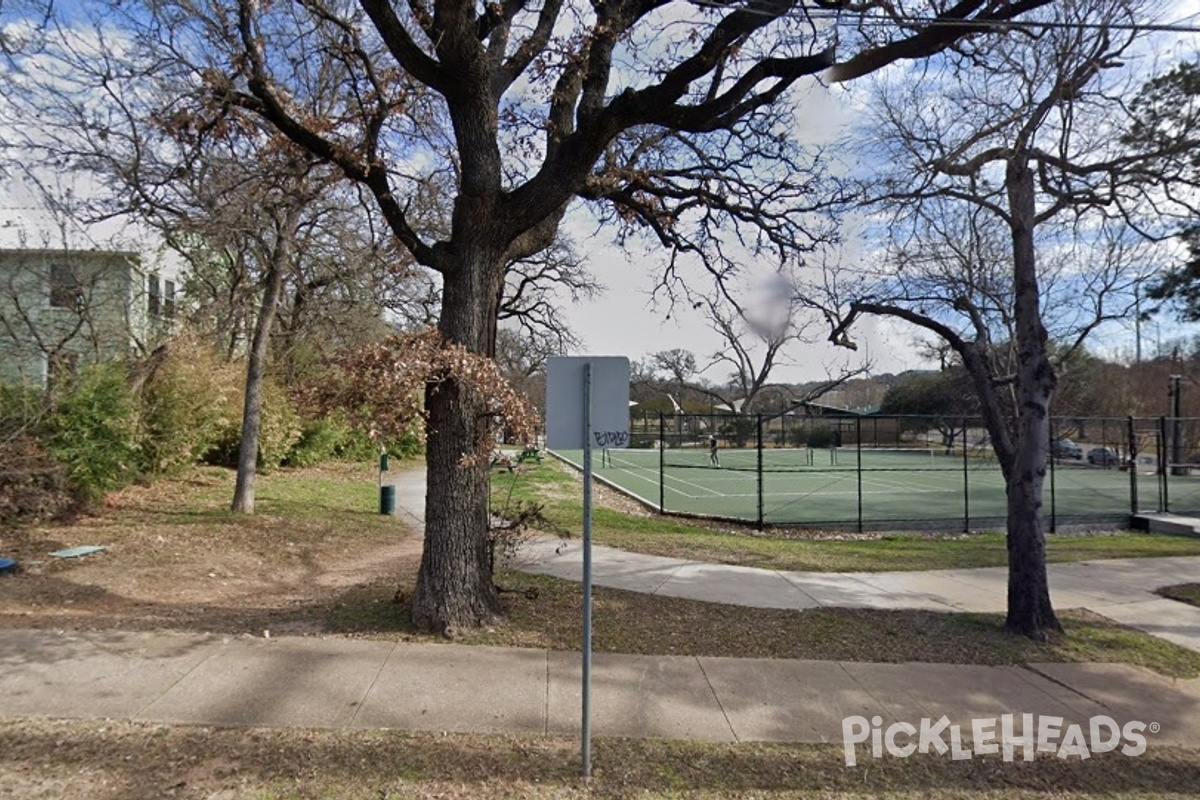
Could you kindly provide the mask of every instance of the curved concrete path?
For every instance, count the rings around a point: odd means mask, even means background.
[[[1007,573],[1006,567],[905,572],[853,572],[831,573],[779,571],[644,555],[593,545],[593,580],[596,585],[689,599],[766,608],[795,609],[835,607],[987,612],[1003,613],[1006,609]],[[1102,560],[1048,565],[1052,599],[1057,609],[1083,608],[1200,652],[1200,609],[1153,594],[1156,587],[1200,581],[1200,557]],[[577,541],[540,540],[520,552],[516,566],[522,570],[574,580],[582,580],[582,544]]]
[[[593,546],[593,580],[596,585],[689,599],[766,608],[801,609],[825,606],[946,611],[1005,612],[1008,573],[1005,567],[904,572],[791,572],[710,563],[632,553],[602,546]],[[1048,565],[1052,600],[1058,609],[1083,608],[1188,648],[1200,652],[1200,608],[1161,598],[1153,590],[1173,584],[1200,582],[1200,558],[1186,557],[1101,560]],[[522,548],[514,565],[520,569],[575,580],[582,580],[582,547],[580,541],[541,540]],[[410,470],[395,474],[399,509],[408,502],[409,507],[399,512],[423,523],[424,471]]]

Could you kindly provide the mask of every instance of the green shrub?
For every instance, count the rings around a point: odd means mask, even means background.
[[[263,405],[259,431],[259,449],[258,467],[260,471],[266,472],[280,466],[294,446],[300,440],[302,431],[300,418],[283,390],[272,381],[265,381],[263,388]]]
[[[257,471],[264,474],[281,465],[295,444],[300,440],[302,432],[300,419],[284,391],[269,379],[263,379],[262,400],[259,426]],[[240,446],[242,413],[244,401],[244,387],[236,394],[236,413],[228,424],[222,429],[215,445],[205,457],[207,463],[236,468]]]
[[[143,455],[144,470],[154,474],[168,474],[196,463],[220,444],[223,433],[237,425],[239,411],[236,406],[240,379],[235,366],[222,362],[207,348],[189,339],[182,338],[172,342],[165,357],[148,378],[142,392],[145,439]]]
[[[337,417],[315,420],[304,427],[299,438],[283,462],[285,466],[305,467],[336,460],[359,461],[373,459],[378,451],[377,446],[364,434],[352,428],[348,422]]]
[[[388,447],[389,453],[395,456],[403,458],[411,458],[421,455],[424,451],[420,436],[415,432],[407,432],[397,439],[389,443]]]
[[[0,438],[27,434],[35,436],[44,431],[48,415],[48,406],[46,393],[41,388],[23,385],[0,384]]]
[[[46,445],[55,458],[66,467],[71,480],[92,500],[107,491],[127,485],[138,477],[141,460],[142,438],[139,428],[137,399],[128,384],[126,371],[123,365],[110,363],[84,367],[74,379],[54,393],[48,425]]]

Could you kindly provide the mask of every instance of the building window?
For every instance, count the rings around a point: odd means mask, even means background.
[[[173,319],[175,315],[176,291],[175,283],[169,279],[164,282],[164,301],[163,310],[164,316],[168,319]]]
[[[83,294],[78,277],[69,266],[58,264],[52,264],[50,268],[50,288],[49,297],[51,307],[79,310],[82,306]]]
[[[162,303],[160,279],[157,274],[152,274],[148,276],[148,312],[149,316],[156,318],[161,315],[162,307]]]

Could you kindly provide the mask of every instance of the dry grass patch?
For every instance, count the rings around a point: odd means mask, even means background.
[[[319,469],[281,470],[258,477],[256,515],[246,516],[228,511],[234,484],[233,471],[216,468],[193,469],[185,478],[125,489],[109,496],[103,506],[69,526],[46,525],[0,532],[0,554],[20,559],[23,572],[5,582],[0,599],[0,625],[146,629],[166,628],[240,633],[272,628],[281,632],[309,632],[313,605],[320,606],[352,586],[416,569],[421,540],[396,519],[379,516],[376,473],[366,466],[336,465]],[[106,551],[79,559],[61,560],[48,556],[52,551],[79,545],[103,545]]]
[[[840,745],[719,744],[650,740],[596,739],[593,747],[594,777],[589,784],[578,777],[578,742],[568,738],[396,733],[387,731],[249,730],[162,727],[127,722],[0,721],[0,790],[11,797],[63,800],[142,800],[147,797],[306,800],[366,800],[500,798],[596,798],[600,800],[675,798],[934,798],[1139,798],[1150,800],[1189,796],[1200,783],[1200,753],[1160,746],[1135,759],[1108,753],[1085,760],[1042,757],[1028,763],[1005,763],[993,757],[954,762],[949,757],[921,756],[865,762],[854,768],[844,766]]]
[[[594,650],[630,654],[776,658],[897,663],[914,662],[992,665],[1016,665],[1039,662],[1104,662],[1140,665],[1169,676],[1185,678],[1200,676],[1200,654],[1123,626],[1085,610],[1059,612],[1068,634],[1043,645],[1003,631],[1003,615],[903,610],[825,608],[801,610],[761,609],[645,594],[604,587],[594,587]],[[503,595],[508,615],[494,626],[465,634],[460,643],[576,651],[581,648],[582,587],[577,583],[545,576],[505,572],[499,580],[514,590]],[[409,621],[407,607],[392,602],[392,584],[359,587],[341,596],[324,623],[328,630],[345,634],[412,641],[441,641],[418,633]]]
[[[1191,583],[1193,584],[1181,584],[1163,587],[1156,590],[1156,593],[1168,599],[1174,600],[1196,606],[1200,606],[1200,584]]]

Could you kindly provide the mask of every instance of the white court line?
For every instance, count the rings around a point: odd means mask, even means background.
[[[665,491],[669,491],[679,496],[690,499],[704,499],[714,497],[729,497],[726,493],[667,474],[662,486]],[[658,470],[642,467],[623,468],[611,467],[609,469],[630,474],[655,486],[659,486],[658,475]],[[667,481],[674,481],[693,489],[707,492],[707,495],[690,494],[669,484]],[[654,476],[654,480],[638,475],[638,470],[642,470],[648,474]]]
[[[889,480],[867,473],[863,474],[863,496],[882,496],[900,494],[939,494],[961,491],[961,481],[957,481],[954,486],[945,485],[940,478],[935,478],[939,485],[920,484],[923,474],[916,470],[906,474],[910,480],[917,480],[915,487],[912,482]],[[817,496],[857,496],[859,492],[857,485],[844,489],[834,489],[829,487],[848,481],[855,481],[858,473],[852,470],[833,472],[817,469],[790,471],[786,474],[800,476],[805,479],[833,476],[833,480],[822,487],[796,491],[763,490],[763,498],[805,498]],[[674,474],[675,470],[665,471],[662,489],[677,497],[692,500],[699,500],[719,498],[741,499],[758,497],[758,491],[732,493],[681,478]],[[657,467],[631,466],[625,467],[608,467],[613,471],[624,473],[658,488],[660,471]],[[745,483],[753,473],[745,470],[724,469],[720,478],[725,482]],[[693,491],[686,491],[676,485],[686,487]],[[944,471],[959,476],[956,471]],[[623,491],[634,493],[622,486]]]

